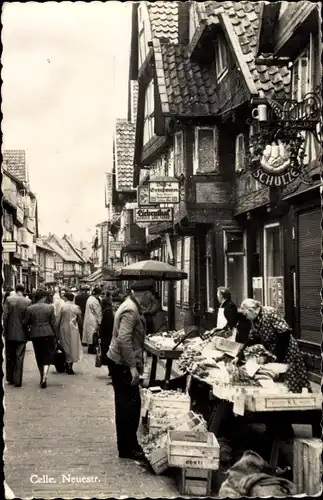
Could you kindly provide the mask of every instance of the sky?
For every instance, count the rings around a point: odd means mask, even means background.
[[[2,79],[3,149],[25,149],[31,187],[38,200],[40,233],[72,234],[77,239],[91,240],[95,232],[95,225],[107,218],[104,203],[104,173],[112,169],[112,138],[116,117],[125,118],[127,111],[127,94],[131,25],[131,2],[66,2],[33,2],[4,4],[2,14],[3,32]]]

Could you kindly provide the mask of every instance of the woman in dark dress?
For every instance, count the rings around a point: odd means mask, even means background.
[[[107,354],[110,344],[112,337],[113,326],[114,320],[114,316],[112,306],[112,301],[111,294],[108,290],[102,300],[102,320],[99,331],[99,337],[101,341],[102,363],[104,366],[108,366],[107,358]]]
[[[29,336],[33,344],[36,360],[40,374],[40,388],[46,388],[47,384],[47,378],[50,366],[54,361],[54,356],[56,348],[58,335],[57,331],[55,314],[53,305],[49,303],[49,293],[45,290],[37,290],[35,293],[35,303],[31,305],[27,308],[24,324],[31,329]]]

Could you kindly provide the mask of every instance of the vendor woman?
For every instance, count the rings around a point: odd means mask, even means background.
[[[238,314],[237,307],[231,299],[231,292],[226,287],[220,286],[217,291],[217,296],[220,306],[218,310],[217,323],[216,330],[227,330],[229,335],[231,334],[235,334],[235,329],[237,322],[238,318]]]
[[[247,345],[261,344],[270,352],[275,355],[278,363],[285,363],[289,365],[286,375],[285,383],[291,392],[300,393],[304,387],[311,392],[311,388],[302,353],[299,347],[297,340],[292,336],[290,327],[285,320],[275,308],[263,306],[258,302],[253,299],[245,299],[241,305],[241,311],[251,322],[251,328],[248,340]]]

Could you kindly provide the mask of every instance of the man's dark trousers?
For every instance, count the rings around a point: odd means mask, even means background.
[[[117,438],[117,442],[118,450],[120,455],[126,455],[130,454],[134,451],[138,450],[139,446],[137,438],[137,432],[140,421],[141,401],[139,389],[139,385],[131,386],[132,377],[129,367],[117,364],[108,358],[108,365],[110,372],[115,395],[115,415]]]
[[[16,385],[17,386],[21,386],[22,382],[23,372],[23,364],[25,355],[26,345],[26,341],[20,341],[6,340],[6,378],[8,382]]]

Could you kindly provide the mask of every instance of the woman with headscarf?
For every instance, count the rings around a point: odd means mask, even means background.
[[[40,387],[44,389],[47,387],[47,378],[50,366],[53,362],[57,343],[57,328],[55,314],[53,305],[48,303],[49,298],[48,293],[44,290],[37,290],[35,293],[35,303],[31,305],[27,308],[24,324],[30,327],[29,337],[32,341],[36,360],[40,374]]]
[[[110,291],[107,291],[101,303],[102,307],[102,320],[99,331],[99,338],[101,341],[102,363],[104,366],[108,366],[107,353],[111,342],[113,329],[114,320],[114,316],[112,306],[112,300]]]
[[[101,303],[99,298],[101,293],[101,288],[96,286],[93,290],[91,294],[86,303],[86,307],[83,326],[83,335],[82,339],[83,343],[88,344],[88,354],[95,354],[94,338],[94,334],[98,332],[102,319],[102,308]]]
[[[275,308],[263,306],[258,302],[253,299],[245,299],[241,305],[241,311],[251,322],[251,328],[247,342],[247,345],[262,344],[266,350],[276,356],[277,362],[288,364],[288,368],[285,378],[285,383],[291,392],[300,393],[305,388],[311,391],[309,379],[303,356],[298,344],[297,340],[293,337],[291,329],[285,320]]]
[[[75,304],[73,303],[74,295],[72,292],[66,292],[65,297],[66,301],[62,306],[60,312],[60,317],[58,325],[59,339],[61,345],[66,355],[66,372],[69,374],[74,374],[73,367],[73,363],[78,361],[81,359],[82,351],[82,346],[80,336],[80,332],[82,328],[82,316],[80,308]]]

